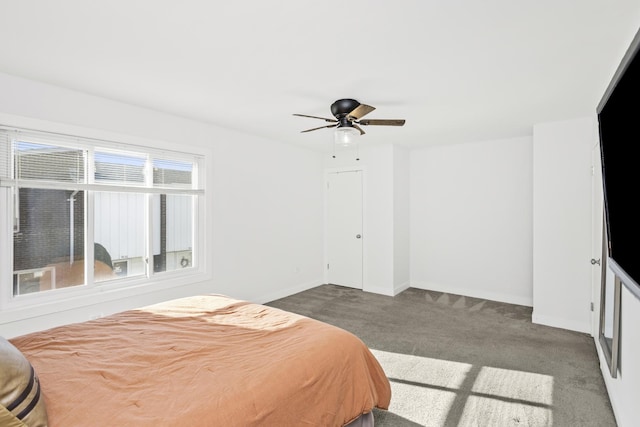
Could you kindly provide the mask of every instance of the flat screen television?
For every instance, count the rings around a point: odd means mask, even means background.
[[[634,38],[597,108],[604,195],[605,218],[607,235],[607,262],[611,269],[635,296],[640,298],[640,210],[638,206],[640,197],[640,30]]]

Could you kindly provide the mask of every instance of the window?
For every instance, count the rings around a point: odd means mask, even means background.
[[[55,298],[62,290],[80,293],[97,288],[155,284],[164,276],[197,274],[201,260],[203,215],[199,213],[204,202],[203,171],[203,156],[86,138],[2,127],[0,131],[0,199],[8,202],[0,204],[0,214],[7,226],[0,231],[0,252],[3,256],[1,274],[0,283],[11,288],[1,291],[3,306],[32,298]]]

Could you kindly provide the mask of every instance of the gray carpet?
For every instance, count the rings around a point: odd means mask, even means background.
[[[615,420],[600,371],[594,341],[589,335],[531,323],[531,308],[455,295],[410,288],[395,297],[388,297],[332,285],[324,285],[266,304],[330,323],[354,333],[370,347],[380,362],[391,382],[392,396],[389,411],[375,410],[375,427],[395,426],[616,426]]]

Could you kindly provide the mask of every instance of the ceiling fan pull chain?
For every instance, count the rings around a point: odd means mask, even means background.
[[[359,139],[357,139],[356,142],[356,152],[357,150],[356,157],[356,161],[359,161],[360,160],[359,151]]]

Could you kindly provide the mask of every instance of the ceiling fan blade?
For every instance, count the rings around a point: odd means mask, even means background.
[[[373,125],[394,126],[402,126],[406,123],[404,119],[371,119],[369,120],[361,120],[357,122],[358,124],[363,125]]]
[[[361,104],[353,110],[348,114],[348,116],[357,120],[363,117],[374,110],[376,108],[365,104]]]
[[[308,115],[298,114],[292,114],[295,116],[305,117],[310,118],[314,118],[323,120],[327,122],[337,122],[337,120],[336,119],[332,119],[321,117]]]
[[[337,127],[338,125],[338,123],[333,124],[329,125],[314,128],[301,131],[301,133],[309,132],[312,131],[320,129],[327,128]]]
[[[360,134],[360,135],[364,135],[365,133],[365,131],[359,126],[355,123],[352,123],[352,126],[358,130],[359,130]]]

